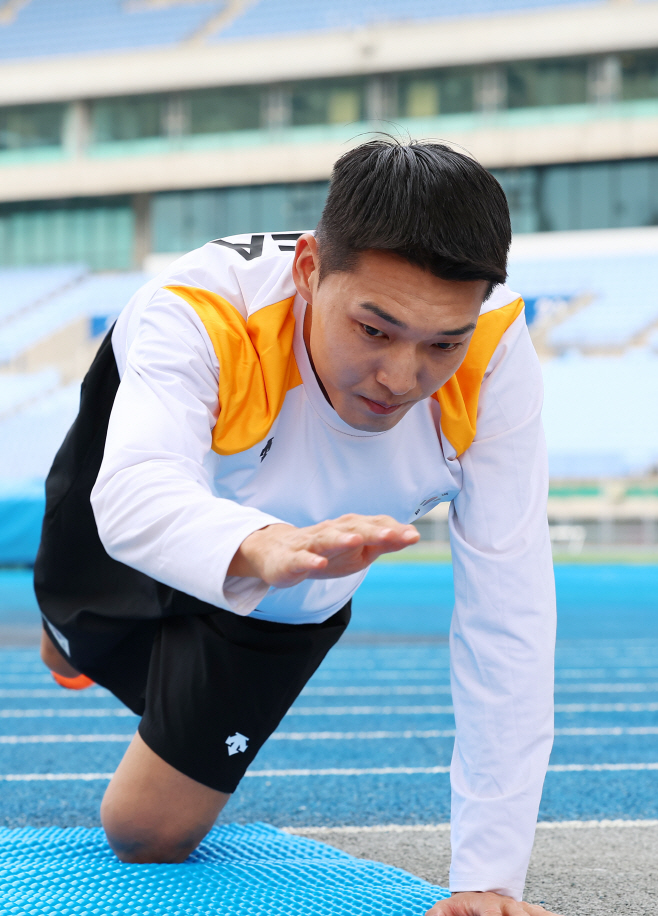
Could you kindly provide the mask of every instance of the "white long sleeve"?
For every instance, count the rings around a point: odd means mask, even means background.
[[[541,372],[522,315],[504,335],[481,388],[476,439],[460,458],[462,486],[451,507],[450,520],[455,588],[455,606],[450,637],[452,685],[457,734],[451,768],[452,802],[452,841],[451,890],[493,890],[521,899],[553,733],[553,679],[555,624],[554,582],[546,512],[548,481],[546,450],[540,418],[542,394]]]
[[[281,520],[256,509],[216,495],[209,466],[212,431],[217,418],[219,367],[206,332],[193,311],[175,295],[163,290],[157,292],[141,315],[114,404],[108,430],[103,463],[91,498],[100,538],[109,555],[163,583],[209,603],[244,615],[251,613],[269,589],[259,580],[227,576],[227,569],[239,545],[251,532]]]

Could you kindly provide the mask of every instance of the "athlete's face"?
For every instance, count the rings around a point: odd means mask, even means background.
[[[297,243],[293,274],[298,291],[307,302],[304,337],[313,366],[328,399],[342,420],[356,429],[377,432],[393,428],[415,403],[430,396],[450,378],[463,362],[488,285],[487,281],[449,281],[441,279],[393,254],[371,250],[362,254],[353,270],[333,272],[319,283],[319,262],[317,244],[313,235],[304,235]]]

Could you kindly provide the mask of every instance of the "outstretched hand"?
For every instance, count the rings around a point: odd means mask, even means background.
[[[544,907],[523,902],[519,903],[512,898],[491,892],[461,892],[453,894],[450,898],[440,901],[427,912],[425,916],[559,916],[548,911]]]
[[[420,536],[414,526],[402,524],[388,516],[366,516],[352,514],[300,529],[286,524],[274,524],[254,532],[243,541],[228,568],[228,575],[259,578],[269,585],[280,588],[291,587],[308,578],[317,579],[344,577],[360,571],[369,566],[381,554],[400,550],[418,541]]]

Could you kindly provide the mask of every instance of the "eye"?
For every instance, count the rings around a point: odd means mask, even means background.
[[[381,337],[385,336],[381,331],[371,326],[366,325],[362,324],[363,329],[367,335],[374,338],[377,337]]]
[[[461,342],[440,342],[432,345],[444,352],[450,352],[458,348],[462,345]]]

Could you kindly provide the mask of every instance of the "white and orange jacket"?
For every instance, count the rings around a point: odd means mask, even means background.
[[[546,513],[547,461],[540,416],[542,399],[541,371],[526,328],[521,299],[501,284],[484,305],[461,369],[434,396],[414,406],[391,431],[375,433],[357,430],[344,423],[323,396],[310,364],[302,334],[305,303],[296,292],[291,271],[296,232],[220,239],[186,255],[138,291],[119,316],[111,341],[121,380],[110,419],[103,462],[91,499],[101,540],[110,556],[172,587],[235,613],[283,623],[322,622],[348,602],[366,573],[330,580],[309,580],[289,589],[269,588],[259,580],[226,576],[229,564],[239,545],[251,532],[278,521],[304,527],[345,513],[386,514],[408,524],[440,502],[448,502],[456,600],[450,636],[452,689],[457,732],[452,763],[452,890],[496,890],[521,898],[551,743],[555,599]]]

